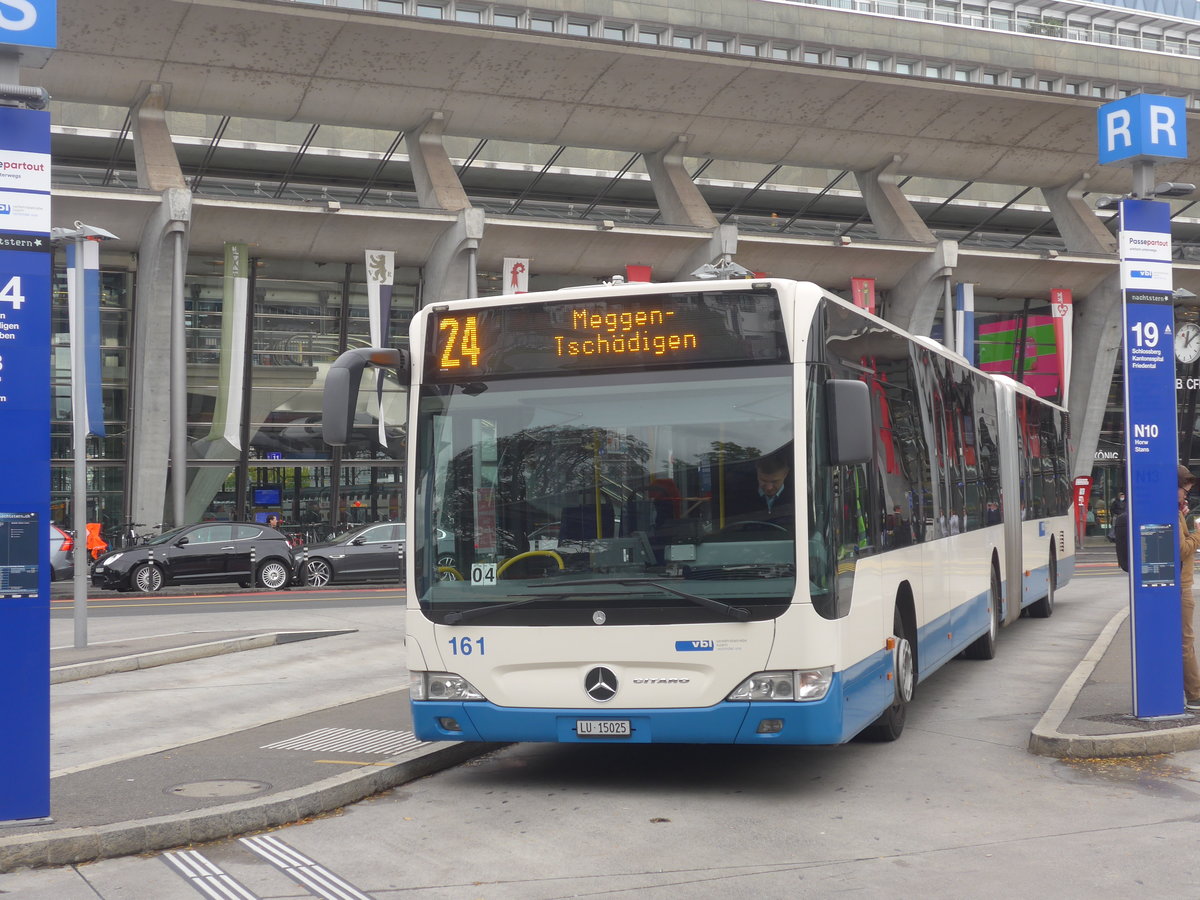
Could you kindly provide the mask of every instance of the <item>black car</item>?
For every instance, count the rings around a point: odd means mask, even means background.
[[[322,587],[333,582],[366,581],[399,581],[402,576],[402,556],[405,544],[405,523],[387,522],[363,526],[338,536],[332,540],[307,546],[307,561],[303,567],[304,584],[313,587]]]
[[[259,586],[274,590],[284,589],[291,583],[297,563],[287,535],[263,524],[226,522],[205,522],[169,531],[143,545],[107,553],[98,559],[92,569],[92,582],[95,587],[112,590],[154,592],[169,584],[236,583],[244,587]]]

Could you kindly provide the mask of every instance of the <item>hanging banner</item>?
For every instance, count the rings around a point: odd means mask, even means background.
[[[49,591],[50,402],[51,290],[50,197],[50,113],[0,105],[0,281],[0,431],[9,437],[0,447],[0,464],[6,483],[0,494],[0,683],[6,684],[3,737],[0,743],[0,821],[45,819],[50,814]],[[53,35],[52,15],[47,23]]]
[[[1061,404],[1066,406],[1069,395],[1069,384],[1071,368],[1072,348],[1073,298],[1070,289],[1054,289],[1050,291],[1051,313],[1053,317],[1060,369],[1062,387]]]
[[[876,284],[874,278],[851,278],[851,289],[852,303],[872,314],[876,314]]]
[[[85,368],[84,372],[86,405],[84,410],[85,430],[87,434],[105,437],[101,381],[100,348],[100,299],[99,242],[88,238],[82,244],[83,322],[75,322],[76,298],[78,279],[76,252],[78,244],[74,242],[66,244],[69,327],[71,336],[82,340],[84,346]]]
[[[394,272],[394,252],[378,250],[365,250],[367,278],[369,322],[371,346],[385,347],[390,334]],[[378,440],[381,446],[387,447],[386,425],[384,413],[383,390],[386,377],[385,369],[376,369],[376,389],[378,412]]]
[[[969,283],[959,283],[954,286],[955,337],[956,351],[974,365],[975,363],[975,318],[974,285]]]
[[[236,451],[241,449],[241,425],[243,401],[248,299],[249,267],[248,245],[242,243],[225,243],[225,262],[222,289],[221,342],[219,357],[218,392],[209,437],[214,440],[223,440]]]
[[[513,294],[528,292],[529,267],[529,259],[513,258],[505,258],[503,262],[503,269],[505,281],[504,293]]]

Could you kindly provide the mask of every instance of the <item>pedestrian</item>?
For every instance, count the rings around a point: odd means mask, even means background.
[[[272,513],[267,516],[265,524],[269,527],[278,529],[281,525],[280,518],[277,514]]]
[[[1181,464],[1178,468],[1178,489],[1181,569],[1180,577],[1182,618],[1182,652],[1185,696],[1185,702],[1187,710],[1200,711],[1200,663],[1197,659],[1193,623],[1195,604],[1193,589],[1195,566],[1195,555],[1200,546],[1200,531],[1189,528],[1192,523],[1188,511],[1187,497],[1197,478]]]

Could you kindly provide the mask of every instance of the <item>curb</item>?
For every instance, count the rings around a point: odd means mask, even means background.
[[[198,659],[326,636],[353,633],[354,629],[320,630],[305,632],[273,632],[219,640],[84,662],[50,667],[50,685],[100,676],[149,668]]]
[[[1066,681],[1031,733],[1027,749],[1032,754],[1063,759],[1111,758],[1163,754],[1200,748],[1200,724],[1134,733],[1110,735],[1062,734],[1059,730],[1077,698],[1129,614],[1127,607],[1112,618]]]
[[[266,798],[232,803],[200,810],[108,825],[70,828],[0,837],[0,874],[27,867],[62,866],[201,843],[288,824],[338,808],[505,746],[494,744],[440,742],[427,749],[417,749],[385,761]]]

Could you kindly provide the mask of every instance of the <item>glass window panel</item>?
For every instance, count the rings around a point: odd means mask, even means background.
[[[500,13],[493,13],[493,24],[500,27],[516,28],[519,24],[519,18],[516,14]]]
[[[417,4],[417,15],[421,17],[434,18],[441,19],[444,14],[444,9],[440,6],[428,4]]]

